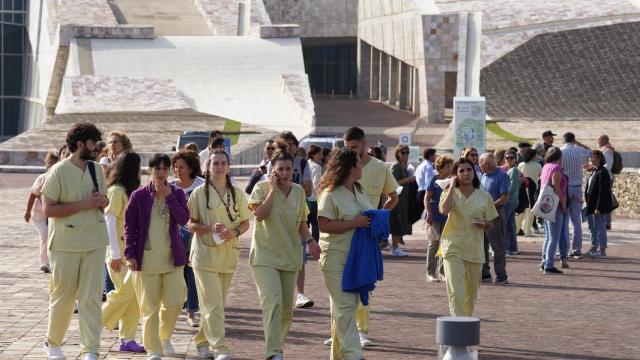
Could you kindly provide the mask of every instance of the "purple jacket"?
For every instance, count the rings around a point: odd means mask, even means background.
[[[127,259],[135,259],[137,263],[137,271],[140,271],[144,255],[145,243],[148,239],[148,232],[153,201],[155,194],[153,187],[150,184],[135,191],[131,194],[125,214],[125,229],[124,234],[125,246],[125,250],[124,254]],[[170,222],[169,223],[169,230],[172,252],[175,266],[182,266],[188,264],[188,259],[186,255],[183,243],[179,234],[179,225],[184,225],[188,222],[190,214],[187,205],[183,190],[170,184],[171,192],[165,199],[166,204],[169,209]]]

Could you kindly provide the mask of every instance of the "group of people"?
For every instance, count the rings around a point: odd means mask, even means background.
[[[250,228],[249,219],[254,220],[249,261],[261,303],[265,340],[265,359],[282,359],[286,334],[292,322],[294,306],[309,307],[314,303],[304,295],[304,264],[307,258],[318,259],[331,301],[331,356],[335,359],[362,359],[362,345],[368,345],[369,313],[357,293],[342,291],[342,276],[355,229],[370,227],[372,218],[361,213],[378,207],[384,194],[382,208],[391,209],[396,205],[398,183],[383,162],[368,155],[364,131],[354,127],[345,134],[346,147],[326,153],[321,148],[310,148],[308,160],[297,157],[297,138],[287,131],[268,144],[272,151],[265,163],[267,170],[264,180],[256,182],[248,195],[235,185],[229,173],[230,158],[224,149],[215,146],[217,133],[213,132],[203,161],[195,148],[180,150],[173,155],[156,154],[148,161],[149,181],[142,184],[141,157],[133,151],[127,135],[121,132],[111,132],[105,160],[97,161],[102,133],[91,123],[79,123],[67,132],[65,151],[47,156],[47,170],[36,182],[31,192],[25,221],[31,220],[31,207],[37,204],[34,221],[41,236],[41,266],[52,273],[48,324],[45,346],[48,359],[65,359],[61,346],[76,305],[80,323],[80,339],[84,360],[98,359],[101,328],[119,331],[120,351],[143,352],[152,360],[175,354],[171,339],[180,311],[186,309],[188,321],[195,321],[194,312],[201,311],[200,329],[195,339],[198,353],[202,358],[229,359],[231,350],[225,339],[224,303],[237,266],[240,250],[239,237]],[[108,276],[114,287],[101,305],[103,267],[106,263]],[[135,339],[138,322],[143,330],[141,345]]]
[[[574,208],[582,216],[582,164],[591,157],[586,195],[586,212],[592,232],[591,256],[606,256],[606,217],[612,211],[611,174],[606,165],[609,160],[604,151],[581,149],[572,133],[565,134],[565,147],[528,146],[480,155],[475,148],[464,149],[459,160],[427,148],[423,154],[424,161],[414,168],[408,163],[409,148],[400,144],[395,151],[396,163],[388,169],[381,147],[367,147],[364,130],[353,126],[344,133],[345,148],[323,149],[312,144],[303,158],[299,153],[297,138],[287,131],[265,144],[265,157],[245,190],[240,189],[230,175],[230,159],[219,131],[212,131],[208,147],[199,153],[191,144],[171,156],[157,153],[149,161],[149,182],[141,185],[141,159],[124,132],[111,132],[105,160],[95,163],[102,134],[93,124],[80,123],[69,129],[64,150],[47,156],[47,172],[37,178],[30,195],[25,220],[32,218],[41,238],[40,255],[41,270],[52,273],[48,327],[45,348],[49,359],[65,359],[61,346],[77,301],[82,351],[85,360],[98,359],[101,328],[119,331],[120,351],[145,352],[149,360],[176,354],[170,341],[179,315],[184,308],[190,326],[200,326],[195,342],[200,358],[229,359],[231,350],[225,338],[225,301],[237,267],[240,250],[239,237],[253,226],[249,262],[262,309],[266,359],[283,360],[284,341],[293,320],[293,307],[308,308],[314,304],[304,293],[305,264],[308,258],[317,259],[331,301],[330,358],[362,360],[362,347],[373,344],[367,336],[369,329],[369,309],[375,302],[343,289],[343,280],[356,230],[389,224],[391,256],[407,256],[400,246],[420,216],[428,228],[427,281],[446,280],[450,311],[453,316],[472,315],[480,281],[507,284],[506,256],[518,254],[516,223],[528,235],[537,224],[528,204],[525,211],[519,208],[521,183],[533,182],[525,191],[551,186],[561,199],[555,221],[544,220],[545,237],[541,268],[544,273],[562,273],[552,264],[558,244],[563,262],[568,256],[568,219],[574,220]],[[104,263],[113,287],[100,307]],[[581,233],[574,232],[572,256],[581,257]],[[374,209],[387,209],[390,215],[374,216],[363,214]],[[134,340],[138,322],[142,327],[142,345]],[[495,281],[489,270],[490,248],[493,253]],[[603,150],[614,150],[605,137],[601,137]],[[385,244],[386,238],[375,239],[377,253]],[[199,324],[194,314],[200,312]]]

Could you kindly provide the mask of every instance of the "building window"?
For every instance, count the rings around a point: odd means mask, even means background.
[[[23,121],[21,120],[22,108],[24,104],[23,83],[26,55],[26,50],[28,43],[24,21],[26,17],[25,0],[0,0],[0,118],[0,141],[16,135],[21,131]]]

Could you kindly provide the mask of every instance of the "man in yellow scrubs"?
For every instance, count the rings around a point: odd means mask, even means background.
[[[236,201],[225,204],[213,186],[209,183],[194,190],[189,199],[190,220],[189,227],[195,234],[190,255],[190,262],[194,270],[202,318],[201,326],[195,340],[198,353],[202,358],[210,354],[208,349],[209,343],[213,347],[217,360],[229,359],[229,348],[225,338],[225,323],[224,304],[231,281],[235,273],[240,251],[240,243],[238,237],[249,229],[249,219],[251,215],[246,197],[241,189],[237,187],[228,188],[222,193],[223,197],[231,199],[231,196],[225,196],[228,191],[234,191]],[[224,229],[233,233],[233,238],[229,239],[218,245],[213,238],[213,234],[216,224],[222,224]],[[210,191],[204,190],[207,185]],[[207,194],[210,199],[207,204]]]
[[[358,182],[362,185],[362,190],[369,200],[372,208],[377,209],[382,193],[386,194],[388,199],[382,208],[391,210],[397,205],[398,201],[396,190],[399,186],[388,167],[381,161],[368,155],[364,130],[357,127],[353,127],[344,132],[344,139],[346,147],[358,153],[362,170],[362,176]],[[369,306],[362,306],[360,303],[356,315],[356,321],[358,328],[362,347],[373,345],[372,341],[368,339],[367,335],[369,330]],[[324,343],[328,344],[331,342],[327,341]]]
[[[50,284],[50,297],[49,318],[45,350],[49,359],[61,360],[65,358],[61,347],[73,313],[74,301],[78,301],[80,340],[84,360],[96,360],[100,349],[101,315],[102,271],[105,258],[105,249],[108,243],[107,229],[102,211],[108,204],[105,180],[102,170],[93,160],[97,156],[96,143],[101,140],[101,133],[92,123],[74,124],[67,134],[66,141],[71,156],[61,161],[52,167],[43,187],[43,209],[46,216],[51,218],[48,242],[49,256],[52,269],[52,276]],[[91,162],[95,170],[96,190],[89,168]]]

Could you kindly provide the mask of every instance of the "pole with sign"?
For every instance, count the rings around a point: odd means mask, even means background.
[[[398,144],[401,145],[411,145],[411,134],[409,133],[402,133],[400,134],[399,135]]]
[[[454,106],[453,123],[454,129],[453,154],[455,158],[459,158],[463,148],[468,147],[473,147],[477,149],[480,154],[485,152],[486,146],[486,102],[484,97],[454,97]]]

